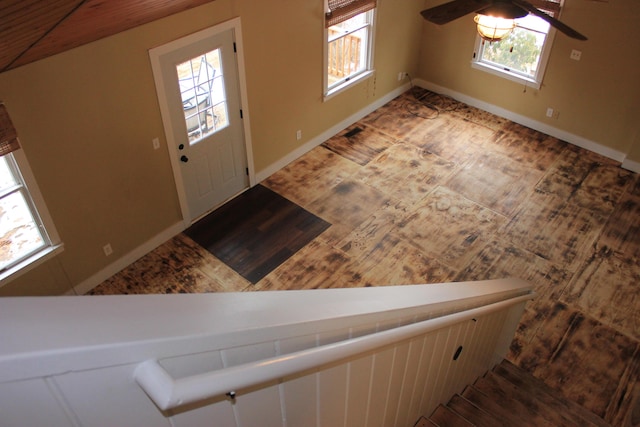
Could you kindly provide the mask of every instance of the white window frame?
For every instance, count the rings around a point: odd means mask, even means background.
[[[13,280],[49,259],[63,250],[63,245],[61,241],[39,189],[22,148],[5,155],[12,157],[17,168],[17,179],[22,181],[20,184],[24,186],[22,191],[27,199],[27,203],[31,209],[32,215],[41,229],[41,233],[45,242],[43,246],[36,251],[16,262],[0,272],[0,288]]]
[[[374,62],[374,53],[375,49],[374,44],[375,37],[374,36],[376,24],[376,8],[362,13],[369,15],[368,23],[358,29],[364,28],[368,28],[365,58],[365,66],[362,71],[351,76],[344,81],[329,88],[328,68],[329,38],[328,28],[324,27],[323,71],[323,75],[324,99],[325,101],[354,85],[368,78],[374,74],[373,66]],[[340,36],[343,37],[356,30]]]
[[[552,47],[556,31],[551,25],[545,39],[540,55],[538,66],[533,77],[509,69],[505,67],[496,66],[495,64],[483,61],[482,55],[485,43],[491,43],[484,40],[478,35],[477,35],[471,64],[473,68],[478,69],[503,78],[538,89],[541,87],[544,75]],[[518,20],[516,19],[516,27]]]

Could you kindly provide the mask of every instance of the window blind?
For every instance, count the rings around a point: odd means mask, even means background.
[[[20,148],[17,133],[14,127],[4,104],[0,102],[0,156],[3,156]]]
[[[560,0],[529,0],[530,4],[551,16],[557,18],[561,9],[561,4]]]
[[[370,10],[376,8],[376,0],[328,0],[327,9],[325,17],[325,25],[327,28],[345,21],[359,14]]]

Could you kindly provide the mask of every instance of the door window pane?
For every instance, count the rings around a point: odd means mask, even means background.
[[[205,54],[195,57],[176,66],[187,133],[191,144],[197,143],[201,139],[218,131],[228,126],[228,111],[221,64],[220,49],[216,49]]]

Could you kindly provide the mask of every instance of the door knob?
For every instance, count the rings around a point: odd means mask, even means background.
[[[187,162],[189,161],[188,157],[186,155],[182,155],[180,158],[181,161],[186,163]]]

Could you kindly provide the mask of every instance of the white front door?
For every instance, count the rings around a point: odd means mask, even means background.
[[[184,218],[187,225],[245,189],[249,187],[249,168],[243,122],[237,57],[235,46],[235,28],[214,28],[199,32],[150,51],[164,126],[181,203]]]

